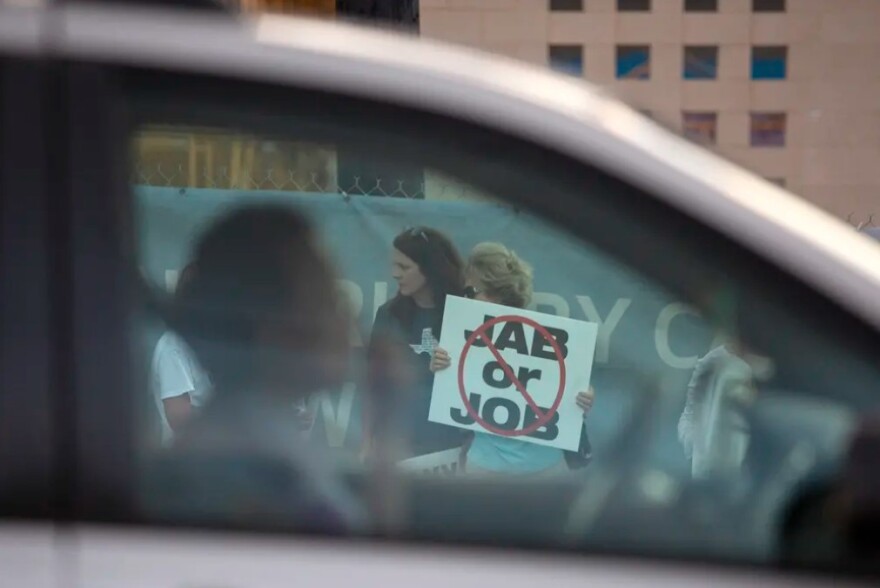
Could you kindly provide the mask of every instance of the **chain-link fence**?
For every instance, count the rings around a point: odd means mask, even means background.
[[[234,169],[219,166],[216,170],[192,172],[184,165],[155,164],[151,166],[138,163],[135,167],[132,180],[136,185],[156,187],[170,187],[184,189],[198,188],[240,190],[288,191],[319,194],[341,194],[351,196],[371,196],[416,199],[468,200],[491,201],[495,199],[469,185],[427,171],[419,182],[412,179],[402,180],[394,178],[354,176],[340,186],[338,178],[318,173],[304,173],[300,171],[280,168],[269,168],[261,171]]]

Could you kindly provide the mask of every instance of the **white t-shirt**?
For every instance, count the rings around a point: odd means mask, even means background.
[[[206,402],[211,390],[211,382],[206,373],[198,364],[190,347],[177,335],[169,331],[163,334],[157,343],[153,354],[151,370],[152,392],[161,420],[163,445],[169,445],[173,438],[173,434],[166,417],[163,400],[183,395],[188,393],[193,407],[200,407]]]
[[[688,387],[686,404],[678,423],[679,439],[692,463],[692,474],[695,478],[708,476],[712,471],[735,471],[743,460],[748,443],[747,424],[737,412],[725,409],[724,397],[736,389],[749,388],[754,380],[753,368],[747,361],[732,353],[723,345],[713,349],[705,356],[698,360]]]

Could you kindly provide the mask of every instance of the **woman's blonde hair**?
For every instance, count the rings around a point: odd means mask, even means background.
[[[472,250],[467,263],[466,273],[474,276],[479,279],[485,289],[485,294],[490,297],[505,305],[524,309],[531,301],[533,292],[533,272],[531,266],[502,244],[494,242],[485,242],[477,245]]]

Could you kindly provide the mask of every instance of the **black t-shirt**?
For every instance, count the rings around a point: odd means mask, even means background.
[[[460,446],[464,438],[464,430],[427,421],[434,378],[429,368],[431,357],[439,341],[443,315],[443,308],[413,308],[411,324],[405,327],[390,312],[390,301],[377,310],[371,341],[375,341],[378,336],[387,336],[408,346],[413,355],[418,376],[418,380],[414,390],[399,402],[400,406],[395,406],[395,417],[392,422],[399,423],[400,433],[405,436],[408,454],[413,456],[422,455]]]

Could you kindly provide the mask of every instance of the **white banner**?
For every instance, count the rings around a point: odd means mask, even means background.
[[[589,388],[598,332],[596,324],[484,302],[447,296],[440,346],[450,354],[451,366],[435,375],[429,416],[430,421],[476,431],[485,432],[567,450],[577,450],[584,413],[576,406],[576,395]]]

